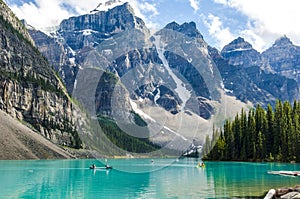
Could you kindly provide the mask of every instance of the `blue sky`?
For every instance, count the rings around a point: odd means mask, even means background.
[[[275,40],[286,34],[295,44],[300,45],[300,26],[297,22],[300,17],[299,11],[300,5],[300,0],[127,0],[134,9],[136,15],[142,18],[151,29],[156,30],[163,27],[168,23],[174,21],[179,23],[195,21],[200,31],[209,45],[216,47],[221,50],[223,46],[239,36],[243,37],[253,45],[257,50],[261,51],[271,46]],[[62,19],[75,15],[85,14],[97,6],[101,2],[105,2],[108,0],[5,0],[18,17],[22,19],[26,19],[28,23],[39,29],[50,26],[58,25]]]

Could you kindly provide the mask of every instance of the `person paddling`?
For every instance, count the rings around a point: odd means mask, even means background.
[[[108,165],[107,160],[106,158],[105,160],[106,163],[105,166],[106,169],[111,169],[112,167]]]
[[[94,165],[93,163],[91,167],[89,168],[94,169],[96,168],[96,167],[95,163]]]

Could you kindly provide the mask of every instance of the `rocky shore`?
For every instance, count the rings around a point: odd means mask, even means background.
[[[78,150],[66,147],[62,148],[62,147],[55,144],[38,133],[34,131],[23,123],[17,120],[6,113],[0,110],[0,160],[15,160],[38,159],[74,159],[79,158],[84,159],[88,158],[89,159],[95,157],[96,152],[82,149]]]
[[[300,185],[298,185],[294,187],[289,187],[279,188],[275,190],[276,189],[271,189],[264,198],[265,199],[298,199],[300,198]]]

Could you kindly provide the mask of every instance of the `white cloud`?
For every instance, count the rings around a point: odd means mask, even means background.
[[[11,6],[11,8],[16,15],[21,19],[26,19],[27,22],[32,25],[38,28],[50,26],[58,25],[62,19],[69,17],[71,14],[66,10],[62,8],[60,3],[59,0],[53,0],[49,1],[43,0],[36,0],[36,4],[29,2],[31,3],[25,3],[21,6],[19,7],[16,5]]]
[[[194,10],[195,12],[199,10],[199,1],[197,0],[189,0],[190,4],[190,5]]]
[[[206,17],[202,15],[203,20],[208,29],[210,35],[217,40],[217,44],[219,45],[215,46],[220,49],[221,49],[235,38],[228,27],[223,27],[223,24],[219,17],[218,17],[211,14],[207,17]]]
[[[87,0],[83,1],[73,0],[34,0],[35,3],[25,3],[21,6],[17,6],[16,4],[11,4],[10,6],[13,11],[20,19],[24,19],[31,25],[39,29],[44,27],[57,26],[62,20],[70,17],[76,15],[87,14],[93,9],[101,2],[107,2],[107,0]],[[129,2],[133,8],[135,12],[136,16],[141,18],[152,26],[157,25],[151,21],[151,16],[157,15],[159,14],[156,8],[156,4],[151,4],[147,2],[135,0],[130,0],[126,1],[124,0],[120,0],[123,2]],[[143,14],[146,13],[147,15]]]
[[[215,3],[218,3],[226,5],[227,4],[227,0],[214,0]]]
[[[297,21],[300,17],[299,6],[300,8],[300,0],[253,0],[249,1],[241,0],[214,0],[215,3],[220,3],[224,5],[235,9],[239,11],[248,17],[252,25],[246,28],[249,30],[244,30],[244,34],[249,35],[249,34],[257,38],[261,38],[266,41],[264,46],[259,46],[262,50],[270,45],[268,41],[273,41],[279,37],[285,34],[289,37],[296,43],[300,44],[300,26],[297,25]]]
[[[241,34],[240,32],[241,37],[245,38],[245,40],[252,44],[253,48],[259,51],[260,51],[265,48],[266,44],[267,44],[266,40],[261,37],[255,33],[255,32],[250,29],[246,29],[246,30],[241,31]],[[270,42],[270,43],[274,41],[273,39],[268,41]]]
[[[151,13],[151,16],[154,16],[159,14],[158,10],[157,9],[155,4],[151,4],[147,2],[143,3],[138,4],[139,9],[145,12]]]
[[[133,8],[136,16],[139,17],[144,20],[147,25],[148,28],[152,29],[156,29],[159,25],[153,21],[151,20],[153,16],[155,16],[159,14],[158,10],[157,9],[156,4],[151,4],[147,2],[143,1],[135,0],[128,0],[129,3]]]

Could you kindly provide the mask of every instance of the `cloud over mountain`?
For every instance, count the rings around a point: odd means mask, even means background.
[[[114,0],[112,1],[123,2],[128,1],[135,11],[135,15],[143,19],[149,28],[159,29],[171,21],[182,23],[190,21],[195,21],[201,32],[209,43],[221,50],[224,44],[228,43],[234,38],[241,36],[250,41],[257,50],[262,51],[271,46],[273,41],[283,35],[287,35],[295,44],[300,45],[300,27],[295,24],[296,19],[300,17],[298,10],[300,3],[298,0],[279,0],[275,1],[269,0],[253,0],[251,1],[237,0],[161,0],[157,1],[153,0]],[[93,9],[100,3],[104,3],[109,0],[85,0],[84,2],[76,0],[21,0],[5,0],[19,18],[24,18],[32,25],[37,28],[53,26],[58,25],[62,20],[74,15],[76,16],[89,13]]]
[[[248,22],[246,27],[241,31],[241,35],[245,36],[249,40],[253,43],[256,48],[260,49],[264,49],[268,47],[270,42],[279,37],[285,34],[292,38],[295,43],[300,43],[300,38],[296,35],[300,35],[300,27],[295,24],[295,20],[299,18],[300,14],[299,10],[300,2],[297,0],[279,0],[275,1],[269,0],[253,0],[249,1],[239,0],[212,0],[216,3],[221,4],[227,7],[233,8],[248,18]]]
[[[18,2],[14,0],[6,0],[9,5],[19,18],[26,19],[28,23],[37,28],[42,28],[52,26],[57,26],[62,20],[72,16],[77,15],[87,14],[96,7],[100,2],[103,6],[107,0],[87,0],[83,1],[73,0],[42,0],[26,1],[23,3]],[[155,26],[155,23],[150,20],[152,15],[157,15],[158,13],[155,3],[145,2],[144,1],[132,0],[124,1],[126,0],[119,0],[118,2],[129,2],[132,7],[134,8],[136,16],[142,18],[145,22],[151,26]]]

